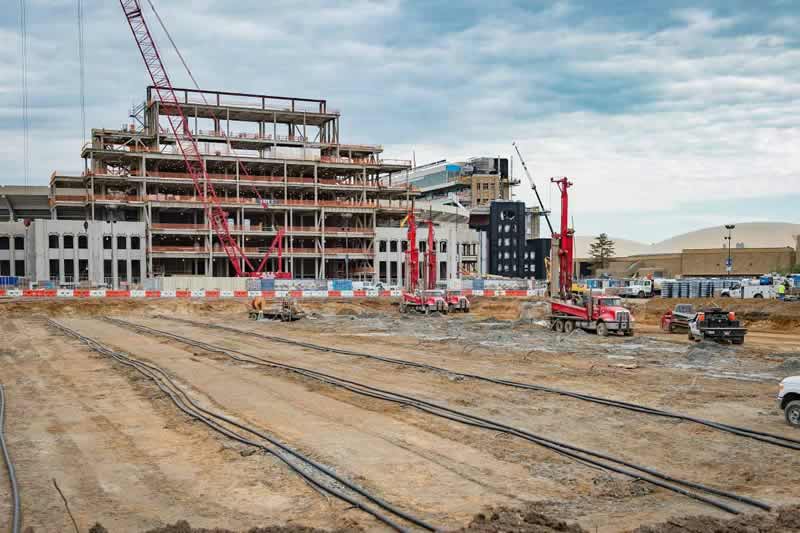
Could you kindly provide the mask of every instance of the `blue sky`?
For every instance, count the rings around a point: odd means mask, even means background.
[[[794,1],[562,1],[370,1],[154,0],[202,86],[215,89],[327,98],[331,107],[341,109],[343,141],[384,144],[387,157],[410,158],[413,150],[419,163],[479,155],[512,155],[511,141],[517,140],[547,200],[549,176],[568,175],[573,179],[573,213],[578,234],[596,234],[603,230],[615,236],[653,242],[681,232],[728,221],[800,221],[800,157],[796,154],[800,139],[800,39],[800,7]],[[30,38],[29,80],[32,90],[32,183],[46,184],[52,170],[78,170],[82,167],[77,48],[76,0],[27,0]],[[117,1],[84,0],[88,126],[117,128],[126,122],[129,106],[144,99],[145,72]],[[19,50],[17,1],[0,15],[0,184],[22,183]],[[155,31],[176,85],[190,84],[159,30]],[[532,201],[529,190],[519,189],[519,197]]]

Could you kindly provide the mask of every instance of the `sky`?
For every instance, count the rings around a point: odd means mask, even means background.
[[[550,176],[570,176],[571,210],[577,234],[607,234],[650,243],[687,231],[728,222],[763,221],[800,222],[800,53],[800,3],[793,0],[637,1],[609,0],[536,1],[352,0],[268,1],[153,0],[201,86],[210,89],[323,98],[342,113],[342,142],[383,144],[386,157],[429,161],[488,155],[513,156],[512,140],[518,143],[547,205],[559,203]],[[148,79],[118,1],[84,0],[86,131],[82,129],[79,82],[77,0],[27,0],[31,135],[30,184],[47,184],[52,171],[81,171],[80,148],[91,127],[119,128],[128,121],[128,109],[143,100]],[[0,12],[0,184],[23,184],[22,99],[18,1]],[[176,87],[191,84],[144,0],[145,10]],[[515,156],[514,175],[522,180],[515,197],[535,202]]]

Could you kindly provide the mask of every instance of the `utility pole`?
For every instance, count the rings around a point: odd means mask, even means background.
[[[732,230],[736,227],[732,223],[724,226],[728,231],[728,235],[723,238],[727,241],[728,251],[728,257],[726,263],[726,272],[731,275],[733,268],[733,262],[731,252]]]

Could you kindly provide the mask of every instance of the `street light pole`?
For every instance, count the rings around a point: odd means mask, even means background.
[[[728,257],[726,263],[726,272],[731,275],[733,268],[733,264],[731,252],[732,230],[736,227],[732,223],[724,226],[728,231],[728,235],[724,238],[727,240],[728,250]]]

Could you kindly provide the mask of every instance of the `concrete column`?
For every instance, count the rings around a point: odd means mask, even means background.
[[[318,180],[318,166],[316,163],[314,166],[314,201],[316,205],[318,201],[318,189],[319,185]]]
[[[326,257],[325,250],[326,246],[325,231],[325,223],[326,213],[324,207],[320,211],[321,242],[321,278],[325,279],[327,277],[326,270]]]
[[[132,282],[133,278],[132,263],[132,252],[130,248],[130,242],[128,242],[126,248],[126,274],[127,280],[129,287]]]
[[[112,273],[112,288],[117,289],[119,280],[118,265],[119,255],[118,255],[115,229],[115,225],[113,222],[110,224],[112,229],[111,234],[111,244],[112,246],[111,251]]]

